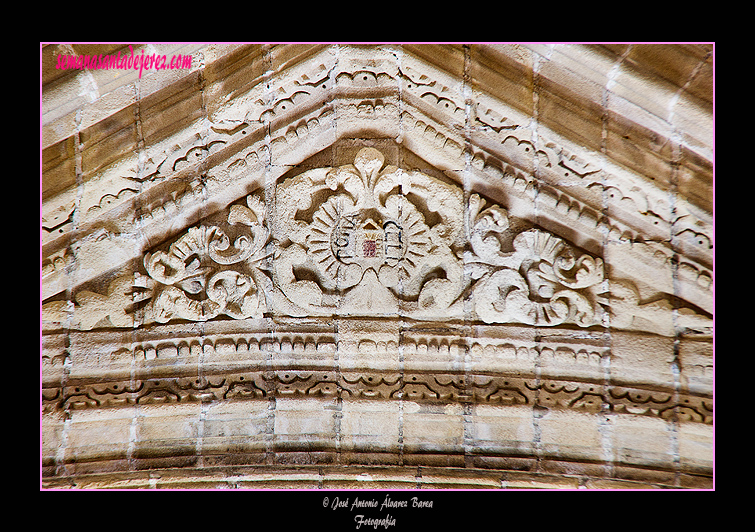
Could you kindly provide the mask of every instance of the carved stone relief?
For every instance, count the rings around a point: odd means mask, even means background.
[[[272,207],[266,208],[261,192],[249,194],[219,214],[189,229],[165,249],[146,253],[133,279],[119,278],[110,284],[107,296],[85,291],[79,293],[75,301],[82,309],[79,327],[88,330],[107,317],[102,325],[119,327],[175,320],[204,321],[220,316],[242,319],[274,315],[301,316],[401,316],[421,320],[473,319],[488,323],[520,323],[539,326],[561,325],[631,327],[637,315],[653,326],[653,314],[669,314],[670,303],[662,301],[641,305],[632,281],[606,278],[602,259],[584,252],[554,234],[535,227],[517,231],[512,228],[507,210],[473,192],[466,201],[461,187],[416,171],[408,171],[385,163],[384,154],[373,148],[363,148],[350,165],[313,169],[281,181],[275,189]],[[704,328],[709,325],[706,318],[689,311],[679,313],[682,324]],[[50,303],[43,309],[52,320],[68,311],[66,303]]]
[[[479,471],[510,460],[532,460],[533,472],[558,459],[610,477],[624,467],[667,488],[686,476],[710,478],[708,440],[713,419],[712,290],[712,215],[698,206],[707,200],[675,194],[652,182],[658,177],[638,162],[628,165],[542,125],[515,94],[503,102],[495,71],[487,81],[465,48],[464,77],[434,60],[392,47],[319,47],[272,68],[274,54],[263,53],[264,61],[219,53],[217,70],[158,96],[118,119],[135,119],[140,132],[165,126],[167,133],[130,150],[107,137],[105,124],[75,135],[60,149],[91,157],[85,173],[77,166],[76,186],[51,195],[44,201],[42,221],[42,397],[46,475],[63,479],[98,470],[98,426],[117,427],[123,437],[101,467],[137,469],[142,458],[164,471],[185,458],[196,471],[239,446],[255,447],[251,463],[274,469],[291,449],[297,467],[316,466],[318,449],[339,454],[350,446],[377,463],[447,465]],[[505,61],[496,67],[525,85],[533,81]],[[693,163],[681,156],[673,161],[680,181]],[[146,117],[164,104],[171,114],[150,121]],[[96,134],[108,139],[95,149],[88,144]],[[220,443],[208,455],[211,437]],[[362,434],[361,425],[380,425]]]
[[[572,409],[593,412],[609,409],[613,412],[713,424],[713,406],[710,398],[649,387],[613,386],[570,380],[523,378],[512,375],[493,375],[460,373],[370,372],[280,369],[276,371],[225,372],[217,375],[117,380],[95,383],[71,383],[66,387],[43,389],[43,406],[47,411],[186,402],[206,402],[228,400],[264,399],[272,397],[316,397],[352,399],[402,399],[421,402],[522,405]]]
[[[648,190],[638,177],[602,161],[593,160],[564,140],[538,134],[525,125],[529,118],[482,94],[476,94],[466,111],[454,79],[407,54],[399,64],[391,51],[371,52],[369,69],[361,55],[345,48],[337,61],[332,53],[323,52],[295,66],[287,75],[255,85],[207,118],[197,122],[164,141],[146,147],[141,159],[131,153],[83,184],[76,226],[98,228],[97,220],[109,211],[134,203],[106,225],[116,234],[158,227],[173,216],[186,216],[209,198],[228,203],[226,192],[236,179],[250,179],[273,159],[276,165],[291,164],[286,155],[301,150],[300,145],[315,142],[333,143],[332,132],[337,121],[341,132],[370,126],[400,136],[408,148],[433,154],[437,164],[457,168],[464,159],[465,141],[458,129],[466,129],[475,141],[470,157],[471,173],[510,189],[511,207],[518,211],[528,204],[593,232],[590,238],[601,238],[602,231],[623,256],[616,264],[632,263],[653,271],[646,277],[668,294],[675,290],[710,313],[712,227],[709,218],[681,199],[674,202],[673,211],[666,194]],[[69,191],[43,206],[44,241],[52,244],[72,228],[73,197]],[[65,285],[65,249],[56,244],[45,258],[45,297]],[[80,258],[101,253],[101,246],[92,245],[79,251]],[[678,270],[678,286],[672,287],[670,270]],[[269,139],[259,135],[276,120]],[[682,255],[671,253],[668,243],[683,251]],[[333,87],[339,88],[338,98],[332,98]],[[88,268],[80,273],[96,272],[98,268]],[[400,106],[397,93],[407,100]]]
[[[281,251],[275,270],[282,292],[295,304],[313,313],[395,313],[400,309],[410,315],[426,315],[445,310],[458,298],[463,288],[461,263],[452,250],[460,246],[463,234],[462,203],[461,191],[425,175],[405,172],[391,166],[382,171],[384,156],[375,149],[365,148],[357,154],[354,165],[306,172],[280,185],[276,193],[277,216],[274,232]],[[437,217],[437,222],[430,228],[424,215],[431,213]],[[314,280],[297,279],[296,271]],[[423,213],[411,199],[426,206]],[[311,210],[311,220],[305,215]]]

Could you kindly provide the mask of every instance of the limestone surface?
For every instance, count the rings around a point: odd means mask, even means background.
[[[365,488],[600,489],[713,488],[714,253],[712,44],[492,44],[42,45],[41,139],[41,484],[43,488]],[[157,57],[111,65],[101,57]]]

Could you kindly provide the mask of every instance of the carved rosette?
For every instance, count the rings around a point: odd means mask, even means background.
[[[604,278],[602,260],[580,253],[553,235],[535,229],[512,236],[506,210],[495,204],[483,210],[484,202],[477,194],[471,197],[468,212],[473,227],[465,233],[462,189],[421,173],[405,171],[392,166],[383,169],[384,158],[379,151],[367,147],[358,153],[354,165],[309,171],[281,184],[276,195],[278,215],[276,235],[283,251],[276,265],[278,284],[290,301],[313,313],[400,313],[420,319],[463,317],[465,296],[471,300],[476,317],[488,323],[515,322],[540,325],[575,324],[585,326],[599,324],[602,314],[594,290]],[[465,239],[472,250],[464,254]]]

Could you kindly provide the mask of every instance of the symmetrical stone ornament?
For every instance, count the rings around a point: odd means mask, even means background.
[[[166,322],[172,319],[203,321],[222,315],[238,319],[261,317],[266,308],[264,292],[265,281],[259,265],[268,257],[265,252],[269,234],[264,224],[264,208],[256,197],[249,196],[248,206],[232,205],[225,226],[203,225],[191,228],[174,243],[167,252],[158,252],[146,255],[143,264],[149,276],[139,276],[134,288],[135,301],[151,300],[146,310],[144,322]],[[234,231],[235,226],[242,228],[241,234],[234,238],[232,247],[227,231]]]
[[[204,321],[221,316],[239,319],[260,318],[267,314],[293,316],[400,316],[420,320],[474,319],[487,323],[520,323],[539,326],[570,324],[582,327],[631,325],[633,316],[665,308],[657,304],[640,306],[631,280],[619,280],[606,284],[602,259],[581,251],[552,233],[535,228],[515,232],[511,229],[507,210],[472,193],[466,209],[463,189],[422,173],[384,165],[384,155],[372,147],[358,151],[354,164],[314,169],[284,180],[276,187],[269,216],[260,192],[251,194],[222,212],[214,223],[204,222],[188,229],[164,251],[147,252],[131,284],[123,277],[110,284],[110,298],[85,292],[76,299],[89,317],[79,325],[84,329],[100,326],[126,326],[174,320]],[[692,314],[686,323],[707,327],[710,320]],[[44,309],[50,314],[65,312],[67,306],[52,302]]]
[[[224,373],[217,375],[206,375],[198,379],[194,376],[130,380],[112,380],[107,382],[75,384],[60,388],[43,390],[43,404],[47,411],[135,405],[294,397],[315,397],[351,399],[401,399],[424,402],[453,402],[502,405],[523,405],[572,409],[588,412],[600,412],[607,406],[615,413],[628,412],[637,415],[709,423],[713,421],[712,400],[688,394],[680,395],[670,390],[622,386],[613,386],[568,380],[526,378],[510,375],[494,375],[459,373],[434,374],[386,372],[339,372],[279,369],[274,371]]]
[[[461,189],[416,172],[406,172],[394,167],[383,168],[384,156],[374,148],[365,148],[358,153],[353,165],[308,171],[281,184],[276,191],[276,208],[278,216],[274,224],[274,234],[281,247],[280,261],[274,269],[282,290],[288,299],[309,312],[332,314],[344,313],[393,315],[400,311],[411,317],[438,316],[447,312],[464,290],[462,264],[455,252],[463,244],[464,226]],[[425,215],[434,215],[437,220],[429,226]],[[299,280],[296,273],[309,278]]]
[[[208,482],[227,487],[340,486],[385,474],[388,480],[362,485],[428,487],[432,476],[443,487],[709,487],[712,479],[713,377],[713,232],[706,129],[689,126],[688,107],[705,109],[705,92],[694,83],[710,66],[705,47],[682,50],[697,61],[668,102],[671,116],[637,117],[611,105],[619,96],[637,107],[666,95],[632,94],[637,68],[656,68],[640,48],[606,49],[592,47],[340,46],[187,47],[176,48],[198,58],[191,71],[161,85],[154,71],[140,82],[92,77],[89,103],[58,101],[72,74],[47,74],[42,211],[42,458],[44,486],[190,487]],[[120,104],[109,82],[134,88],[136,101]],[[582,91],[565,82],[574,75],[587,85]],[[598,77],[603,84],[598,98],[589,89]],[[668,121],[673,131],[647,125]],[[88,112],[65,114],[78,105]]]

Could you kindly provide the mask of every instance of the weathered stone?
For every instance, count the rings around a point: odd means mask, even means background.
[[[42,184],[41,258],[42,486],[47,488],[252,489],[610,489],[711,488],[713,473],[713,146],[711,45],[525,45],[492,43],[468,45],[47,45],[42,48]],[[182,55],[179,68],[97,68],[91,57],[119,53],[123,56]]]

